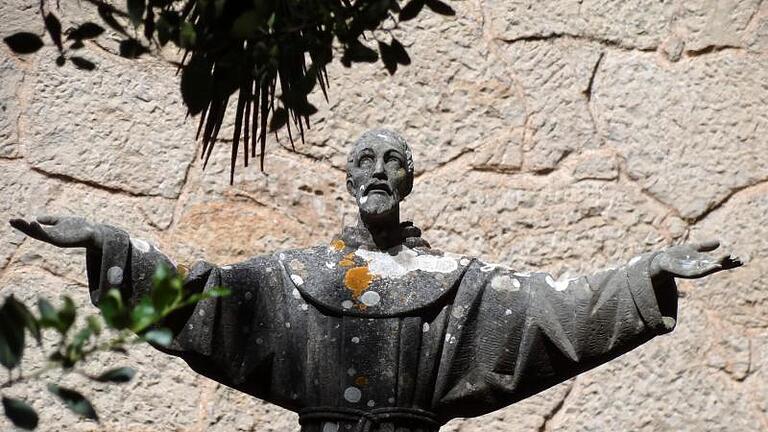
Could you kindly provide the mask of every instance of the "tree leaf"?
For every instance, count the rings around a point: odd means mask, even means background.
[[[63,304],[61,308],[58,312],[60,331],[64,334],[70,329],[75,320],[76,316],[76,312],[75,305],[72,299],[68,296],[63,296]]]
[[[189,49],[193,48],[196,44],[197,36],[194,26],[188,21],[185,21],[181,23],[179,35],[179,46],[183,48]]]
[[[225,297],[231,295],[232,291],[229,288],[221,286],[216,286],[204,292],[206,296],[205,298],[221,297]]]
[[[110,289],[104,297],[99,302],[99,306],[102,316],[109,327],[119,330],[127,328],[130,324],[130,317],[126,308],[124,307],[120,293],[117,289]]]
[[[90,71],[96,69],[96,64],[86,59],[76,56],[74,56],[69,59],[78,69]]]
[[[43,41],[38,35],[27,32],[20,32],[4,38],[4,41],[14,53],[21,54],[30,54],[39,50],[43,45]]]
[[[131,312],[131,329],[135,332],[139,333],[146,329],[153,324],[159,319],[159,312],[148,297],[143,297],[139,303],[135,306]]]
[[[173,335],[170,329],[166,328],[156,328],[158,329],[153,329],[147,332],[143,335],[144,340],[153,344],[159,345],[165,347],[169,346],[173,339]]]
[[[40,325],[37,320],[24,304],[18,301],[11,295],[6,301],[11,309],[24,324],[24,326],[33,336],[39,345],[41,342],[41,334]]]
[[[41,315],[40,321],[41,327],[46,328],[53,328],[58,329],[60,326],[58,313],[54,307],[46,299],[42,298],[38,298],[38,309]]]
[[[260,8],[261,9],[252,9],[247,11],[238,17],[233,23],[231,31],[231,35],[237,38],[246,39],[254,37],[258,32],[259,28],[266,25],[266,18],[264,15],[264,9]]]
[[[28,430],[32,430],[37,427],[39,419],[37,414],[32,407],[22,400],[3,396],[2,401],[6,417],[16,426],[22,429]]]
[[[9,369],[12,369],[18,365],[23,355],[25,330],[23,319],[14,312],[11,297],[9,297],[0,308],[0,364]]]
[[[153,287],[151,291],[151,301],[150,306],[154,305],[154,311],[161,314],[169,309],[181,300],[182,294],[182,282],[178,276],[174,274],[162,264],[156,270],[153,279]]]
[[[97,334],[97,336],[101,334],[102,328],[101,322],[98,317],[94,315],[91,315],[86,318],[87,325],[96,336]]]
[[[434,12],[441,15],[448,16],[455,16],[456,14],[455,10],[447,4],[439,0],[426,0],[426,6],[430,8]]]
[[[127,0],[127,8],[130,19],[134,26],[134,27],[138,27],[141,23],[143,19],[144,13],[146,9],[146,4],[145,0]]]
[[[72,40],[77,40],[92,39],[98,37],[106,30],[101,26],[92,22],[85,22],[77,27],[77,28],[68,33],[67,39]]]
[[[47,31],[53,41],[59,50],[60,52],[63,48],[62,43],[62,27],[61,23],[58,19],[53,13],[50,12],[45,16],[44,23]]]
[[[71,411],[83,417],[94,420],[98,422],[99,418],[92,405],[82,394],[74,390],[59,386],[55,384],[49,383],[47,387],[50,392],[60,398]]]
[[[135,376],[136,371],[129,367],[118,367],[120,368],[111,369],[103,373],[94,379],[100,382],[125,383],[128,382]]]
[[[403,7],[399,14],[399,21],[407,21],[412,19],[416,17],[420,12],[423,8],[425,4],[425,0],[412,0]]]

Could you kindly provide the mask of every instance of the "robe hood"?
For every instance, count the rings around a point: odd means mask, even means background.
[[[278,257],[284,267],[287,277],[295,287],[298,294],[311,304],[335,314],[362,317],[391,317],[413,315],[432,307],[441,307],[446,301],[454,296],[459,282],[472,260],[461,256],[445,254],[425,246],[411,247],[404,244],[385,251],[367,249],[363,246],[348,246],[343,239],[333,241],[330,245],[285,252]]]

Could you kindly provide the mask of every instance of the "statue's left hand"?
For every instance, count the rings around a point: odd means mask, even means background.
[[[656,255],[651,264],[651,276],[655,277],[665,274],[681,278],[700,278],[713,273],[738,267],[743,265],[741,260],[728,254],[715,255],[707,253],[713,251],[719,247],[719,241],[709,241],[698,244],[675,246],[669,248]]]

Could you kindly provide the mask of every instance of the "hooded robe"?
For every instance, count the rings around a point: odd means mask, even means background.
[[[195,293],[223,285],[233,290],[230,296],[204,300],[169,324],[176,334],[170,347],[158,349],[184,359],[194,371],[240,391],[299,413],[303,432],[432,432],[453,418],[479,416],[510,405],[616,357],[659,335],[671,331],[676,323],[677,293],[673,277],[651,281],[649,270],[653,254],[637,257],[622,267],[566,281],[556,281],[546,273],[523,273],[467,257],[445,254],[428,247],[425,242],[407,243],[387,251],[368,250],[342,238],[326,245],[256,257],[235,265],[219,266],[200,261],[189,270],[184,286]],[[111,288],[119,288],[130,305],[149,292],[154,269],[161,263],[173,268],[171,261],[153,246],[116,229],[108,235],[102,253],[88,252],[87,263],[89,286],[94,304]]]

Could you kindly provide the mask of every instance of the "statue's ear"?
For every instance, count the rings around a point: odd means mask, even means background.
[[[346,182],[346,186],[349,193],[352,197],[356,197],[355,191],[355,187],[354,183],[351,178],[348,177]]]

